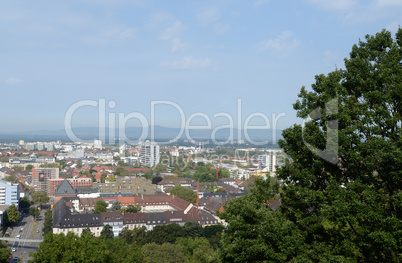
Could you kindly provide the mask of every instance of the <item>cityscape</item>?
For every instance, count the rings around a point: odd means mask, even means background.
[[[0,1],[0,31],[3,37],[0,50],[0,90],[2,96],[0,122],[0,262],[17,263],[95,262],[182,263],[307,262],[402,262],[402,2],[395,0],[297,0],[283,2],[270,0],[236,1],[172,1],[114,0],[28,1]]]

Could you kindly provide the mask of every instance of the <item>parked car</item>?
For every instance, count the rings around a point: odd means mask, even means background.
[[[20,233],[19,235],[16,236],[16,238],[20,239],[21,237]]]
[[[16,250],[16,248],[12,248],[12,252],[15,252]]]

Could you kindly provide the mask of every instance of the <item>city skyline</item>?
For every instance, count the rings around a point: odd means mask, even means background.
[[[99,101],[104,98],[107,103],[106,113],[115,115],[136,112],[142,114],[150,123],[153,101],[168,101],[179,106],[187,119],[193,114],[202,112],[212,120],[212,127],[227,123],[225,118],[213,116],[220,113],[226,113],[233,117],[234,123],[238,122],[238,100],[241,99],[242,121],[254,113],[265,114],[272,123],[272,114],[286,114],[278,121],[276,129],[284,129],[295,123],[301,123],[292,107],[302,86],[310,90],[316,74],[328,74],[336,68],[343,68],[343,58],[348,56],[352,45],[367,34],[374,34],[384,28],[394,33],[402,21],[401,15],[402,5],[399,1],[391,0],[359,1],[345,0],[335,2],[314,0],[283,2],[262,0],[254,1],[206,1],[201,3],[194,1],[179,2],[86,0],[59,3],[43,1],[1,2],[0,29],[4,38],[0,51],[0,87],[2,94],[1,108],[5,114],[0,117],[1,133],[39,130],[56,130],[64,128],[65,116],[71,106],[83,100]],[[96,127],[99,123],[99,110],[94,107],[84,107],[73,114],[72,127]],[[181,127],[176,108],[166,106],[156,109],[156,125],[167,127]],[[206,124],[202,118],[194,118],[193,124]],[[133,120],[126,126],[141,126],[139,122]],[[258,116],[254,120],[256,124],[262,123]]]

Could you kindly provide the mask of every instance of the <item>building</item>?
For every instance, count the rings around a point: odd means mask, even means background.
[[[93,182],[91,178],[69,178],[64,180],[67,180],[70,185],[74,188],[92,188]],[[58,178],[60,179],[50,179],[48,182],[48,187],[49,191],[48,193],[49,197],[54,196],[56,187],[62,183],[63,181],[63,178]]]
[[[260,155],[258,155],[258,161],[262,168],[267,168],[267,170],[271,173],[277,172],[276,171],[276,153],[274,152],[269,152],[268,154]]]
[[[141,177],[128,176],[126,177],[116,177],[115,182],[110,182],[106,180],[105,183],[94,183],[94,187],[96,187],[100,193],[121,193],[144,194],[155,194],[158,190],[156,185],[151,183],[151,181],[146,179],[147,178]]]
[[[35,190],[36,191],[43,191],[47,192],[48,195],[50,195],[50,187],[49,180],[54,179],[59,179],[59,169],[57,168],[32,168],[32,183]]]
[[[102,141],[100,140],[94,140],[93,148],[96,149],[102,150]]]
[[[53,233],[56,234],[72,232],[79,236],[82,234],[83,230],[88,228],[95,236],[100,236],[102,230],[105,225],[111,225],[115,237],[122,231],[122,229],[126,227],[130,229],[145,227],[148,231],[153,229],[156,225],[177,224],[182,226],[187,222],[197,222],[204,226],[213,225],[218,224],[218,219],[212,215],[204,211],[200,211],[194,207],[187,211],[183,210],[145,213],[104,212],[99,214],[83,213],[78,213],[75,211],[74,204],[76,198],[72,197],[63,197],[53,206]]]
[[[141,146],[141,157],[140,161],[142,166],[152,167],[153,166],[159,163],[159,155],[160,149],[158,144],[154,142],[151,142],[147,140],[147,141],[142,143]]]
[[[0,205],[10,205],[14,204],[14,205],[18,206],[20,198],[19,185],[20,184],[14,184],[6,181],[0,180]]]

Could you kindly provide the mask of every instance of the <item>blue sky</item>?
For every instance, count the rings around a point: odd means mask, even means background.
[[[256,112],[266,115],[272,123],[272,114],[286,113],[276,124],[281,129],[299,122],[292,107],[302,86],[311,87],[315,75],[328,72],[343,67],[343,59],[348,56],[352,46],[367,34],[373,34],[385,28],[394,33],[402,22],[402,0],[376,0],[372,1],[342,0],[337,1],[311,0],[288,1],[268,0],[242,1],[238,0],[190,1],[96,0],[39,1],[0,1],[0,84],[1,98],[0,132],[63,128],[65,115],[71,105],[82,100],[98,101],[103,98],[115,102],[115,107],[106,111],[111,114],[139,112],[150,122],[151,102],[160,100],[171,101],[181,108],[186,118],[195,113],[204,113],[211,118],[212,126],[228,123],[224,117],[213,118],[214,114],[225,112],[237,120],[238,100],[241,100],[242,120]],[[159,104],[155,109],[155,124],[171,127],[179,126],[179,113],[172,106]],[[98,122],[97,107],[80,107],[73,115],[73,126],[96,126]],[[200,117],[193,119],[193,123],[202,124],[206,121]],[[133,118],[127,125],[138,126],[139,122]],[[262,118],[256,117],[251,121],[256,124],[261,123]]]

